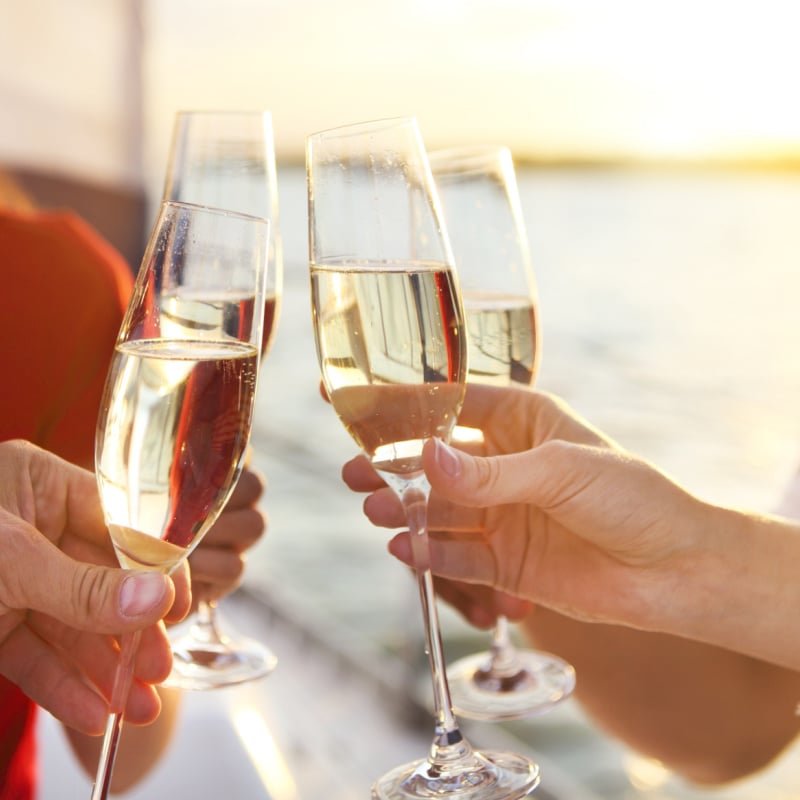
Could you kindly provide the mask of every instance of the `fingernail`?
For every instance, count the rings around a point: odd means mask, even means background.
[[[141,615],[151,610],[162,600],[165,590],[165,583],[162,575],[155,573],[141,572],[129,576],[124,579],[120,592],[119,601],[119,606],[122,616],[133,617]]]
[[[460,461],[455,451],[442,441],[435,438],[435,459],[438,465],[446,475],[453,478],[458,477],[461,471]]]

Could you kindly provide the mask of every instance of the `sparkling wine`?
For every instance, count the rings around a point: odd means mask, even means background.
[[[463,296],[469,346],[469,382],[503,386],[515,383],[529,385],[533,383],[538,366],[538,322],[534,304],[530,297],[495,293],[465,292]]]
[[[413,265],[345,264],[335,268],[312,265],[311,278],[317,349],[325,385],[333,406],[348,431],[378,468],[397,473],[417,472],[423,441],[433,436],[449,438],[463,399],[466,370],[466,342],[460,333],[462,313],[452,273],[440,265]]]
[[[248,439],[255,391],[258,352],[255,346],[236,341],[136,340],[117,346],[109,374],[98,429],[96,460],[98,480],[111,536],[121,565],[170,570],[214,520],[226,501],[240,471]]]
[[[261,353],[262,358],[266,356],[273,343],[277,326],[277,321],[279,308],[277,296],[273,293],[268,293],[264,302],[264,313],[262,334]]]
[[[168,572],[186,555],[187,547],[182,547],[122,525],[110,523],[109,528],[111,539],[120,564],[125,569],[150,569],[155,568]]]

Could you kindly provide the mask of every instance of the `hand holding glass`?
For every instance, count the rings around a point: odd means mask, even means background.
[[[271,115],[263,111],[180,111],[176,116],[162,199],[192,203],[270,219],[269,267],[264,303],[264,321],[261,347],[262,359],[266,355],[276,330],[282,284],[282,248],[278,225],[277,181]],[[269,648],[222,625],[216,603],[200,598],[196,615],[178,628],[173,639],[173,671],[165,685],[186,689],[209,689],[238,684],[264,676],[273,670],[278,660]]]
[[[96,473],[106,521],[121,567],[170,572],[195,548],[224,506],[240,474],[250,434],[262,331],[269,227],[266,220],[186,204],[164,203],[149,241],[117,342],[105,389],[96,438]],[[124,639],[92,800],[103,800],[108,794],[138,635]]]
[[[536,289],[511,153],[506,147],[472,146],[436,151],[430,154],[431,167],[440,197],[462,291],[468,338],[469,382],[503,386],[532,386],[539,365],[541,346]],[[471,655],[449,665],[448,672],[455,708],[464,716],[487,720],[511,719],[543,713],[570,695],[575,686],[574,668],[555,655],[529,650],[519,651],[512,645],[507,618],[498,618],[490,651]],[[473,432],[466,430],[463,437],[474,439]],[[457,428],[456,441],[463,429]]]
[[[511,753],[478,753],[461,734],[451,704],[428,554],[427,509],[430,488],[421,466],[422,447],[431,437],[449,438],[463,399],[466,370],[466,344],[462,310],[452,260],[424,147],[414,119],[379,121],[318,133],[308,139],[309,238],[313,314],[318,356],[326,391],[341,421],[403,504],[412,536],[434,694],[435,734],[428,758],[393,769],[372,786],[375,800],[407,800],[432,797],[465,800],[510,800],[528,795],[538,783],[538,767],[527,759]]]

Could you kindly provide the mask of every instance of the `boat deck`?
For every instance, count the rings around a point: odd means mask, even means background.
[[[140,785],[125,795],[130,800],[173,798],[244,800],[355,800],[369,797],[371,782],[388,769],[423,756],[429,747],[432,730],[431,714],[400,688],[404,683],[393,661],[360,660],[357,644],[347,641],[347,632],[301,625],[286,610],[251,592],[241,590],[224,602],[225,621],[268,643],[280,658],[278,668],[266,679],[221,690],[185,693],[179,725],[169,751],[154,771]],[[38,800],[88,800],[92,785],[73,759],[57,722],[41,714],[43,784]],[[557,767],[494,726],[466,726],[467,734],[475,746],[508,747],[531,754],[540,762],[545,779],[535,796],[541,800],[597,800],[597,796],[580,787]]]

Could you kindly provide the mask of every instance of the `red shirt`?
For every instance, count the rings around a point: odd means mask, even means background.
[[[95,426],[107,370],[132,284],[131,271],[121,255],[87,224],[71,212],[12,212],[0,211],[0,414],[0,441],[23,437],[79,465],[92,466]],[[34,705],[13,685],[0,676],[0,800],[33,800],[35,779]]]
[[[36,768],[36,754],[34,734],[36,706],[14,685],[0,677],[0,800],[31,800],[34,796]]]

